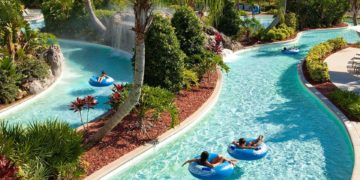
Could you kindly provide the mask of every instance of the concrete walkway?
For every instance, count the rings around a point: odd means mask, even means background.
[[[346,48],[328,57],[325,61],[328,65],[330,77],[331,81],[338,87],[342,89],[346,89],[350,91],[355,91],[360,93],[360,75],[355,74],[354,71],[353,65],[351,61],[352,57],[356,57],[360,58],[359,53],[360,55],[360,49],[356,48]],[[328,99],[322,96],[321,95],[320,99],[337,115],[339,119],[343,121],[348,131],[351,138],[354,150],[355,159],[353,172],[352,176],[352,180],[360,180],[360,122],[349,121]]]
[[[331,81],[338,87],[345,90],[360,92],[360,75],[356,75],[354,71],[353,65],[351,61],[352,58],[355,57],[359,58],[358,62],[360,63],[360,56],[355,54],[360,54],[360,49],[351,47],[342,50],[328,57],[325,61],[328,65],[330,77]]]

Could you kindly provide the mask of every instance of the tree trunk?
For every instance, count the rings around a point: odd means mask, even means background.
[[[151,23],[151,5],[150,0],[136,0],[134,4],[135,21],[135,25],[134,30],[136,35],[135,40],[135,58],[134,77],[134,81],[129,95],[125,102],[120,106],[116,112],[95,135],[90,138],[90,144],[98,142],[109,132],[117,125],[121,122],[124,117],[130,113],[130,112],[135,106],[139,101],[141,93],[141,89],[143,84],[145,63],[145,34],[148,28]]]
[[[94,10],[92,6],[91,0],[87,0],[83,1],[85,2],[85,7],[87,11],[89,14],[91,20],[97,30],[103,33],[104,33],[108,30],[107,29],[103,23],[97,18]]]
[[[357,13],[354,12],[353,15],[352,19],[353,21],[354,26],[357,26],[358,22],[357,24]]]
[[[354,26],[357,26],[358,22],[357,24],[357,17],[359,8],[358,1],[359,0],[352,0],[352,6],[353,16],[352,18]]]

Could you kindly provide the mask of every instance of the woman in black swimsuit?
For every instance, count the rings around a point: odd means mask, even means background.
[[[237,161],[235,160],[228,159],[219,155],[210,162],[208,161],[209,153],[207,151],[203,151],[201,154],[200,159],[194,159],[188,160],[185,162],[184,162],[182,166],[186,165],[184,164],[195,162],[199,164],[200,165],[206,166],[210,168],[212,168],[216,167],[216,166],[221,164],[225,161],[227,161],[231,163],[233,165],[235,165]]]

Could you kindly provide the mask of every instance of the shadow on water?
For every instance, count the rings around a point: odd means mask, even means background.
[[[235,180],[240,179],[243,174],[245,173],[240,167],[236,166],[234,168],[234,173],[228,178],[227,179],[231,180]]]
[[[352,156],[347,153],[350,149],[342,151],[348,147],[344,138],[348,138],[346,134],[340,133],[342,136],[333,137],[331,131],[339,131],[334,134],[339,134],[339,132],[344,131],[343,127],[339,127],[338,123],[334,119],[311,95],[304,92],[297,78],[297,64],[293,64],[284,72],[277,83],[277,87],[280,87],[279,93],[288,101],[280,104],[271,104],[272,110],[267,112],[264,116],[256,118],[258,121],[271,124],[282,125],[283,127],[281,131],[271,137],[268,137],[266,141],[276,143],[296,140],[297,141],[304,142],[318,140],[323,148],[325,160],[326,177],[332,179],[342,179],[346,176],[351,176],[352,165],[347,168],[342,168],[344,172],[334,172],[340,163],[347,167],[352,162],[350,158],[346,159],[334,157],[334,155],[339,155],[339,157],[347,157]]]
[[[95,89],[80,89],[78,90],[74,90],[69,93],[73,96],[75,96],[80,97],[94,94],[96,91]]]

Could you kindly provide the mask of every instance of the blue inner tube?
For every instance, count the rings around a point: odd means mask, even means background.
[[[108,76],[107,76],[100,82],[96,81],[98,80],[98,76],[93,76],[89,79],[89,83],[91,86],[98,87],[104,87],[112,85],[114,83],[114,79]]]
[[[191,163],[188,168],[189,172],[195,177],[199,179],[207,179],[205,180],[214,179],[220,179],[228,177],[232,174],[234,170],[234,166],[229,162],[228,161],[224,161],[223,163],[213,168],[210,168],[199,164],[195,162]],[[209,153],[209,156],[208,161],[210,162],[219,155],[214,153]],[[199,156],[195,157],[195,158],[199,159],[200,158]]]
[[[262,158],[265,157],[268,151],[268,148],[266,144],[264,143],[263,143],[256,148],[258,149],[243,149],[239,148],[235,145],[234,144],[230,144],[228,147],[228,153],[233,157],[240,160],[257,160]],[[246,139],[247,143],[251,142],[252,141],[256,139]]]
[[[291,49],[283,50],[281,51],[285,54],[296,54],[300,52],[300,50],[296,48]]]

